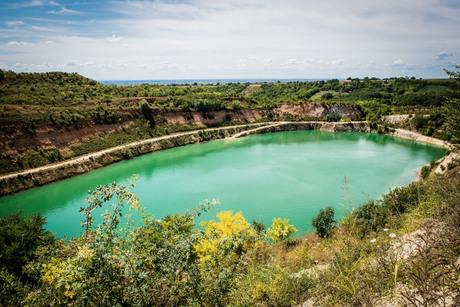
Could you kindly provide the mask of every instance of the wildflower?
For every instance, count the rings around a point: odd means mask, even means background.
[[[374,238],[370,240],[371,243],[375,243],[376,241],[376,239]]]
[[[389,236],[391,238],[395,238],[396,236],[396,234],[394,233],[390,233]]]
[[[384,228],[383,231],[386,232],[388,231],[388,228]]]

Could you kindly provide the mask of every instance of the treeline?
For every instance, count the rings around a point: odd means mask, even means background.
[[[418,110],[426,114],[444,107],[452,101],[460,98],[460,84],[450,79],[429,80],[398,78],[380,80],[375,78],[349,79],[342,81],[335,79],[323,81],[251,84],[247,83],[234,83],[214,85],[161,85],[147,84],[124,86],[104,85],[75,73],[50,72],[46,73],[18,73],[0,70],[0,125],[6,127],[20,123],[34,127],[50,125],[71,125],[83,118],[92,119],[97,123],[111,123],[122,122],[132,118],[139,109],[139,99],[132,99],[136,97],[149,97],[150,108],[205,112],[223,110],[239,110],[245,108],[271,108],[283,103],[323,103],[356,105],[362,110],[367,120],[378,121],[382,115],[412,113]]]
[[[50,72],[46,73],[18,73],[0,70],[0,104],[27,105],[73,105],[85,102],[115,104],[127,107],[129,100],[122,98],[143,97],[157,97],[166,98],[156,100],[154,106],[163,107],[176,107],[188,110],[198,110],[203,106],[203,102],[209,102],[208,110],[232,107],[221,98],[235,97],[248,102],[254,107],[263,107],[279,103],[294,103],[318,101],[333,101],[337,103],[355,103],[359,101],[370,101],[395,107],[413,106],[422,107],[438,107],[446,100],[460,97],[458,84],[447,79],[443,80],[429,80],[398,78],[380,80],[375,78],[353,79],[342,81],[335,79],[323,81],[302,82],[298,81],[283,83],[265,83],[258,85],[246,83],[233,83],[218,85],[161,85],[147,84],[123,86],[111,85],[104,85],[75,73]]]

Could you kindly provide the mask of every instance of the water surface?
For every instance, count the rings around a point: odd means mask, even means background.
[[[202,203],[207,199],[216,199],[221,202],[209,213],[202,215],[201,220],[215,219],[215,214],[222,210],[242,211],[243,215],[248,221],[261,220],[269,227],[274,217],[288,218],[301,233],[312,232],[311,219],[322,208],[329,206],[336,208],[336,217],[342,215],[350,203],[356,206],[370,199],[375,199],[392,187],[406,185],[417,178],[417,173],[423,165],[442,157],[445,152],[444,148],[383,135],[348,132],[336,133],[312,130],[255,135],[239,139],[228,139],[187,146],[154,153],[118,163],[86,174],[0,199],[0,216],[22,209],[26,213],[41,211],[47,218],[47,228],[61,236],[79,235],[82,216],[78,211],[85,203],[86,193],[99,185],[115,182],[124,183],[134,174],[140,175],[134,190],[149,213],[159,218],[166,214],[181,213]]]

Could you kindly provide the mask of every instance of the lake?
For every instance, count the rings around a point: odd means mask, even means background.
[[[201,216],[200,220],[216,219],[216,213],[225,210],[241,211],[248,222],[254,220],[261,221],[269,228],[274,217],[288,218],[301,234],[312,232],[311,219],[325,206],[334,206],[338,220],[351,205],[357,206],[371,199],[376,199],[392,187],[406,185],[415,180],[421,167],[444,156],[445,148],[384,135],[352,132],[331,132],[312,130],[263,134],[237,139],[226,139],[171,149],[134,158],[82,175],[52,184],[0,198],[0,216],[23,209],[25,214],[40,211],[47,217],[47,228],[61,237],[79,235],[81,231],[80,221],[83,217],[78,208],[87,205],[84,201],[89,190],[111,182],[126,183],[133,174],[139,174],[134,190],[149,213],[159,218],[167,214],[182,213],[208,200],[217,199],[220,203],[211,211]]]

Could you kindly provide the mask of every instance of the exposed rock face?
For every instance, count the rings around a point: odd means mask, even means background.
[[[326,115],[339,115],[343,119],[349,118],[354,119],[362,118],[363,114],[358,108],[353,106],[333,105],[325,104],[327,105],[317,104],[287,104],[275,109],[274,108],[274,112],[281,115],[283,113],[289,113],[293,115],[309,115],[317,117],[322,118],[326,117]]]
[[[267,116],[270,112],[274,116],[282,117],[284,115],[288,114],[296,116],[297,115],[307,115],[322,118],[326,117],[326,115],[338,115],[344,119],[348,118],[355,119],[361,118],[363,114],[359,109],[353,106],[332,105],[312,104],[308,104],[285,104],[271,110],[263,109],[246,109],[235,111],[231,110],[227,110],[207,112],[168,112],[161,114],[167,119],[168,123],[175,124],[194,124],[201,125],[222,123],[229,120],[238,120],[246,122],[252,122]]]
[[[406,114],[402,115],[394,115],[382,116],[381,120],[386,123],[395,124],[408,119],[409,117],[410,119],[410,115]]]
[[[90,120],[81,120],[74,125],[61,127],[40,127],[35,129],[33,134],[24,136],[19,133],[21,132],[11,133],[0,132],[0,144],[4,149],[12,151],[23,151],[43,147],[50,147],[52,146],[58,149],[66,148],[74,143],[102,133],[108,133],[130,126],[134,121],[127,121],[123,123],[115,124],[95,124]],[[14,143],[10,141],[14,139]]]
[[[254,109],[228,110],[205,112],[161,111],[157,113],[166,119],[168,124],[192,124],[200,126],[221,124],[233,120],[250,123],[263,118],[270,114],[276,117],[281,117],[286,114],[303,116],[308,115],[320,118],[324,118],[327,115],[338,115],[345,119],[348,118],[356,119],[364,116],[358,108],[350,106],[311,104],[286,104],[270,110],[264,109]],[[83,119],[70,126],[60,127],[42,127],[35,129],[33,133],[26,135],[21,134],[20,129],[13,133],[8,133],[0,130],[0,147],[7,151],[17,152],[31,150],[43,147],[48,147],[52,146],[58,149],[66,148],[79,141],[104,133],[108,133],[128,127],[135,122],[132,120],[117,124],[95,124],[89,119]],[[135,99],[145,99],[142,97]],[[142,116],[139,112],[138,116]]]

